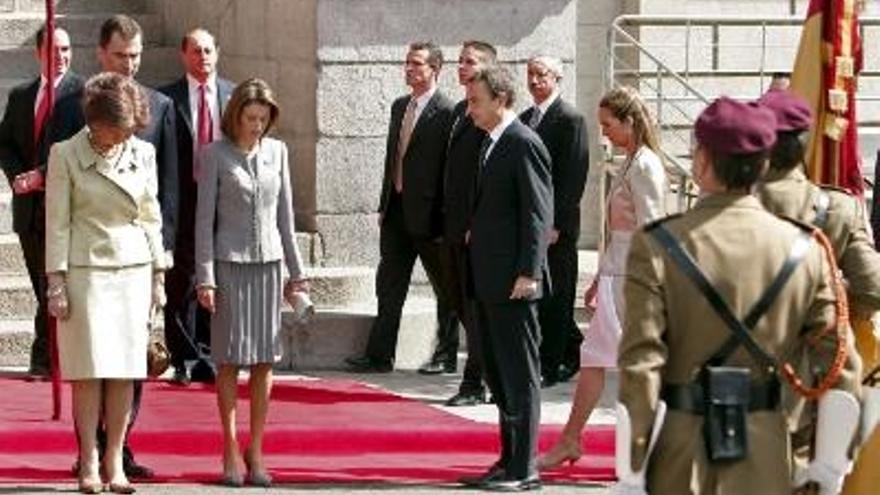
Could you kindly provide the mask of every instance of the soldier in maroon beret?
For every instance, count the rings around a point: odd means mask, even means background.
[[[772,111],[759,104],[720,98],[703,110],[694,127],[697,144],[693,158],[693,177],[702,195],[691,211],[649,224],[633,236],[624,285],[625,310],[619,355],[620,383],[617,432],[617,474],[621,485],[618,492],[662,494],[791,493],[792,480],[788,452],[787,416],[781,405],[781,388],[786,386],[777,370],[788,354],[810,338],[823,352],[839,348],[840,338],[828,328],[836,328],[832,270],[825,252],[807,228],[769,214],[751,192],[766,169],[770,151],[776,140],[776,119]],[[852,380],[837,380],[838,385],[852,386]],[[780,268],[794,265],[788,274]]]
[[[813,123],[811,108],[803,99],[788,91],[770,91],[757,101],[776,115],[777,143],[772,150],[769,171],[757,190],[759,199],[770,212],[804,222],[822,230],[833,247],[837,263],[847,281],[852,326],[866,349],[875,349],[877,344],[870,318],[875,311],[880,310],[880,255],[874,248],[867,230],[865,213],[862,202],[844,189],[812,183],[805,174],[804,159],[809,130]],[[806,461],[810,444],[835,442],[843,420],[826,415],[817,422],[813,422],[810,414],[803,414],[797,422],[796,413],[802,409],[803,402],[797,395],[785,396],[787,409],[791,410],[791,425],[799,425],[798,432],[792,438],[792,447],[799,461]],[[874,356],[863,356],[867,370],[873,368],[875,364]],[[818,442],[811,442],[812,437],[827,434],[830,438]],[[817,456],[824,453],[816,451]]]

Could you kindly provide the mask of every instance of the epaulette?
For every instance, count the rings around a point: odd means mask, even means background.
[[[661,218],[652,221],[647,223],[643,227],[643,231],[648,231],[664,223],[669,220],[683,216],[683,213],[673,213]]]
[[[811,233],[816,230],[818,230],[816,226],[798,219],[784,215],[774,215],[778,218],[794,225],[800,229]]]

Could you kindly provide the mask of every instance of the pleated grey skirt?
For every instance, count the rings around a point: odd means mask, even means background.
[[[217,288],[215,311],[211,319],[211,348],[212,358],[215,363],[244,366],[263,363],[273,363],[280,358],[282,349],[280,338],[281,324],[281,309],[283,289],[281,261],[266,263],[242,263],[215,261],[215,277]]]

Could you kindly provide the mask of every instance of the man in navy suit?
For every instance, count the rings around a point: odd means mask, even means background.
[[[508,71],[502,67],[490,66],[476,74],[467,87],[468,109],[474,123],[489,134],[481,147],[472,219],[466,238],[470,250],[474,294],[477,302],[477,318],[482,338],[486,380],[499,410],[501,457],[482,477],[463,481],[467,484],[498,491],[522,491],[541,487],[536,465],[538,429],[540,414],[540,376],[539,349],[541,337],[536,304],[549,289],[549,274],[546,256],[553,215],[553,196],[550,155],[539,136],[519,120],[510,109],[514,102],[514,85]]]
[[[454,103],[437,88],[437,80],[443,60],[442,51],[431,42],[416,42],[409,46],[405,66],[406,83],[411,89],[411,94],[398,98],[392,105],[389,132],[386,144],[385,170],[380,201],[380,260],[376,276],[378,314],[371,330],[366,350],[362,355],[350,357],[346,361],[354,372],[388,372],[392,371],[402,311],[416,258],[420,258],[438,299],[438,308],[452,308],[448,288],[448,258],[442,242],[443,228],[442,210],[443,194],[443,171]],[[447,315],[451,309],[439,309],[440,317]]]
[[[34,340],[31,348],[29,374],[30,378],[44,378],[49,376],[50,362],[48,339],[45,274],[44,179],[49,149],[55,142],[69,138],[73,133],[51,137],[48,130],[53,124],[47,119],[46,106],[41,113],[41,103],[48,105],[47,74],[53,70],[55,86],[55,101],[53,118],[60,117],[59,103],[74,95],[80,95],[83,84],[82,78],[69,69],[72,57],[71,43],[67,31],[57,26],[54,33],[54,65],[50,67],[44,26],[37,32],[35,54],[41,69],[40,76],[11,90],[0,127],[0,166],[7,177],[14,194],[12,201],[13,229],[18,236],[36,300],[38,304],[34,322]],[[69,110],[82,115],[79,106]]]
[[[552,176],[554,191],[554,215],[548,252],[548,263],[554,287],[553,293],[539,303],[539,317],[543,334],[541,348],[542,385],[546,387],[567,379],[579,370],[579,348],[582,337],[576,325],[573,312],[578,271],[577,242],[580,231],[580,202],[586,183],[589,163],[586,124],[582,115],[560,96],[559,83],[563,74],[563,63],[557,57],[537,56],[529,60],[527,66],[527,83],[534,104],[520,115],[520,120],[531,127],[540,137],[550,153],[553,165]]]
[[[194,293],[195,266],[194,261],[194,233],[196,202],[198,194],[197,183],[199,176],[198,152],[206,145],[222,137],[220,126],[221,116],[234,88],[233,83],[216,75],[219,48],[213,35],[205,29],[195,28],[183,36],[180,47],[181,60],[186,72],[184,76],[159,90],[174,102],[176,118],[179,197],[179,212],[174,251],[174,266],[166,273],[165,337],[171,356],[171,364],[175,369],[173,381],[184,386],[191,380],[209,382],[215,377],[212,368],[203,362],[198,362],[190,377],[185,360],[203,358],[210,352],[210,314],[197,304]]]

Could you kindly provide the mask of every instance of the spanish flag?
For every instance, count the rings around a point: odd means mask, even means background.
[[[811,0],[802,33],[791,81],[791,90],[806,99],[811,105],[816,117],[810,140],[806,159],[808,176],[816,183],[835,185],[846,189],[857,195],[862,195],[864,186],[861,172],[854,98],[857,87],[856,77],[862,66],[862,45],[858,27],[858,13],[863,7],[863,0]]]

